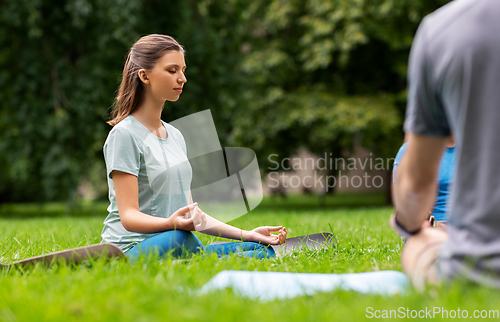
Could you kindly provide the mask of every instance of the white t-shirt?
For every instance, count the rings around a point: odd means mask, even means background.
[[[123,250],[126,251],[145,239],[155,235],[127,231],[123,226],[120,220],[111,172],[115,170],[131,174],[138,178],[139,200],[139,211],[152,216],[167,218],[180,208],[188,205],[192,178],[192,169],[187,157],[186,143],[180,131],[174,127],[162,121],[167,133],[167,139],[160,139],[130,114],[111,129],[103,148],[106,165],[110,204],[107,210],[109,214],[104,222],[104,227],[101,234],[103,243],[114,243]]]

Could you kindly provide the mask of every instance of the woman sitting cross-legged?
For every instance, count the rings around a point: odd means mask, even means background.
[[[138,40],[130,50],[124,67],[121,84],[115,101],[112,118],[108,123],[113,126],[103,147],[106,165],[110,204],[102,233],[103,242],[117,244],[133,262],[140,254],[157,253],[161,256],[167,254],[175,256],[203,251],[223,256],[232,253],[255,258],[266,258],[274,256],[274,250],[267,245],[280,244],[286,241],[287,229],[281,226],[272,227],[266,226],[247,231],[223,223],[204,213],[192,199],[190,189],[192,178],[192,170],[187,157],[187,150],[184,138],[180,131],[160,119],[165,101],[177,102],[187,80],[185,74],[186,67],[183,47],[171,37],[163,35],[148,35]],[[192,232],[196,230],[209,235],[244,241],[225,244],[204,246]],[[151,176],[152,172],[163,174],[161,188],[154,184]]]

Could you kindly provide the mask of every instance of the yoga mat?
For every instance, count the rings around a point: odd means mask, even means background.
[[[336,289],[354,291],[366,294],[390,295],[403,294],[410,288],[409,280],[405,274],[397,271],[381,271],[361,273],[335,274],[297,273],[240,271],[227,270],[219,273],[203,286],[197,294],[201,295],[231,287],[235,293],[241,296],[262,301],[283,300],[305,295],[312,295],[319,292],[328,292]]]
[[[295,251],[301,251],[305,249],[309,250],[327,248],[333,244],[334,240],[334,236],[330,233],[316,233],[318,234],[306,235],[292,238],[288,238],[284,244],[280,245],[271,245],[275,252],[277,256],[284,256],[289,255]],[[210,244],[211,245],[229,243],[229,242],[216,241]]]
[[[126,258],[126,257],[122,250],[113,244],[97,244],[95,245],[87,246],[53,253],[29,258],[7,264],[0,263],[0,268],[15,267],[22,267],[22,268],[39,263],[45,266],[49,266],[53,263],[61,260],[67,263],[79,263],[87,259],[110,258]]]
[[[284,256],[289,255],[295,251],[301,251],[305,249],[310,250],[318,249],[327,248],[333,244],[334,240],[334,236],[330,233],[316,233],[318,234],[307,235],[296,237],[291,238],[287,239],[285,243],[281,245],[272,245],[273,248],[278,256]]]

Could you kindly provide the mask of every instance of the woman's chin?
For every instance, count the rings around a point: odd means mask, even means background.
[[[179,96],[172,98],[167,98],[166,100],[170,102],[177,102],[175,101],[179,100],[180,96],[179,94]]]

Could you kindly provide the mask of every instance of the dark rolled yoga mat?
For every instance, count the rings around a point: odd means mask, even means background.
[[[288,238],[284,244],[280,245],[270,245],[278,256],[284,256],[289,255],[295,251],[312,250],[316,249],[329,248],[334,242],[334,236],[330,233],[316,233],[318,234],[307,235],[290,238]],[[229,242],[216,241],[211,243],[210,245],[229,243]]]
[[[77,248],[29,258],[7,264],[0,263],[0,268],[14,267],[17,268],[24,268],[39,263],[45,266],[49,266],[54,263],[61,261],[69,264],[73,263],[78,264],[84,260],[104,258],[126,258],[124,252],[116,246],[112,244],[95,244],[97,245],[86,246]]]

